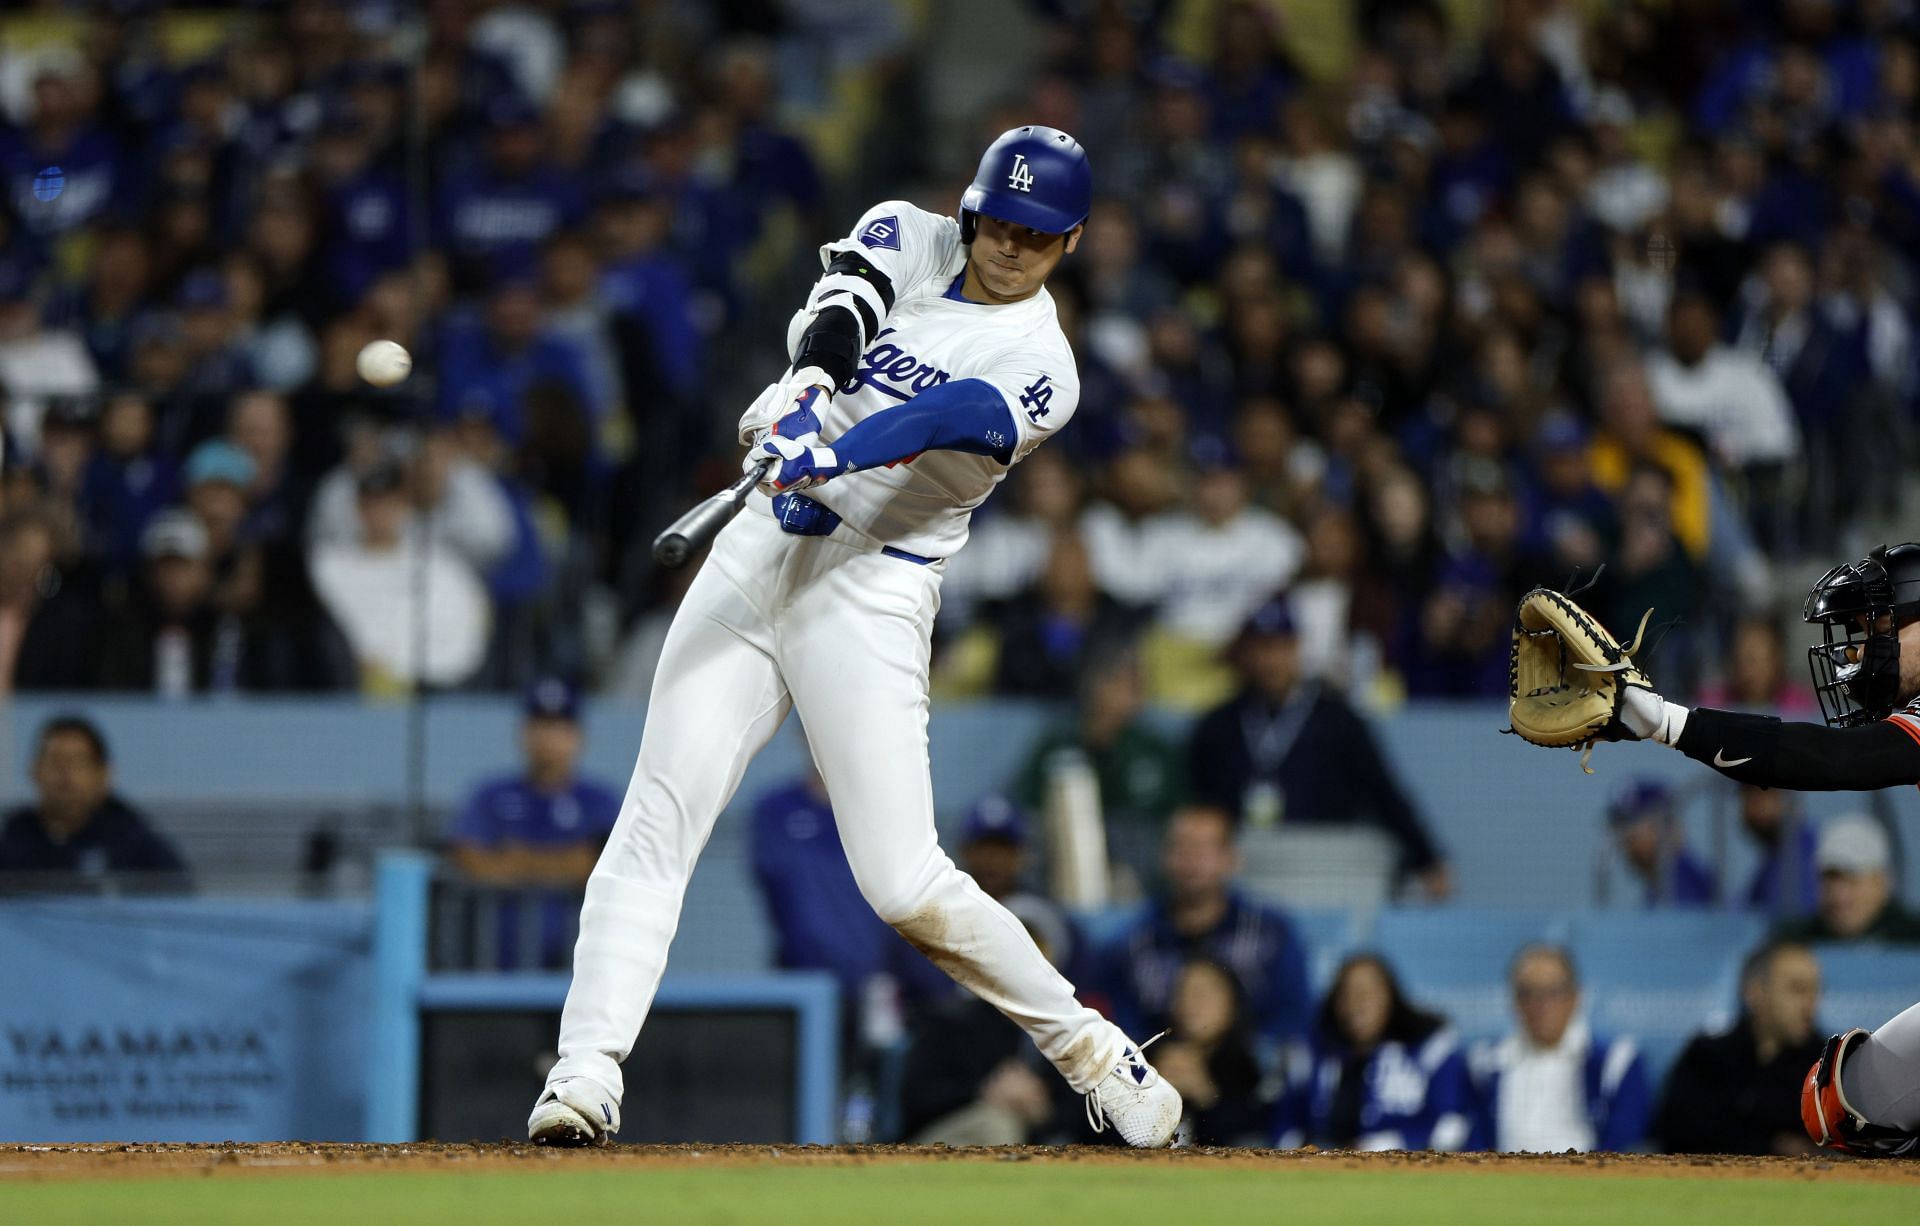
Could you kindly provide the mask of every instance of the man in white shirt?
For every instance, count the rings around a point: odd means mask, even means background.
[[[1639,1145],[1646,1131],[1651,1103],[1643,1062],[1632,1040],[1595,1037],[1579,1014],[1581,992],[1571,955],[1562,946],[1530,945],[1515,955],[1509,977],[1518,1027],[1507,1038],[1475,1048],[1469,1063],[1480,1105],[1472,1148],[1489,1148],[1505,1152],[1561,1153],[1566,1151],[1625,1150]]]
[[[1667,349],[1651,354],[1646,363],[1648,381],[1662,422],[1701,434],[1718,461],[1736,470],[1783,464],[1797,456],[1801,437],[1789,400],[1774,371],[1753,355],[1719,343],[1717,315],[1711,302],[1698,289],[1679,291],[1669,313]]]
[[[1191,449],[1195,475],[1190,508],[1153,515],[1130,538],[1120,533],[1089,533],[1089,542],[1100,587],[1128,599],[1158,605],[1157,623],[1168,633],[1210,648],[1220,648],[1232,638],[1249,615],[1294,577],[1306,555],[1303,539],[1290,523],[1270,511],[1249,504],[1246,479],[1228,445],[1208,436]]]
[[[352,649],[367,689],[387,692],[416,683],[451,687],[469,679],[479,668],[486,652],[491,610],[486,590],[470,564],[446,542],[406,530],[412,514],[402,468],[389,462],[380,464],[359,479],[357,501],[362,529],[358,540],[322,542],[314,547],[310,567],[315,589]]]

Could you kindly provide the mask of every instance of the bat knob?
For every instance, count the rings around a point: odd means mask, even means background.
[[[657,538],[652,547],[652,556],[657,563],[670,569],[678,569],[686,563],[691,553],[688,540],[684,535],[669,531]]]

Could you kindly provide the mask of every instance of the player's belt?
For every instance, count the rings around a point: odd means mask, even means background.
[[[881,551],[884,555],[905,560],[920,565],[929,565],[938,560],[913,553],[891,546],[884,546]]]
[[[801,536],[829,536],[841,523],[843,518],[820,502],[797,493],[781,493],[772,498],[772,510],[783,531]],[[883,546],[880,553],[920,565],[930,565],[938,560],[891,546]]]

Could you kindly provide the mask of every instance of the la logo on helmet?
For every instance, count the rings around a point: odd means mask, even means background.
[[[1009,186],[1024,192],[1031,192],[1034,177],[1023,154],[1015,153],[1013,166],[1008,179]]]

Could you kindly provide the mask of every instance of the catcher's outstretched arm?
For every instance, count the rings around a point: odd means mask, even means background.
[[[1899,717],[1860,727],[1832,728],[1814,724],[1782,721],[1774,717],[1699,708],[1689,711],[1674,746],[1690,757],[1741,783],[1793,790],[1866,790],[1920,783],[1920,733]]]

